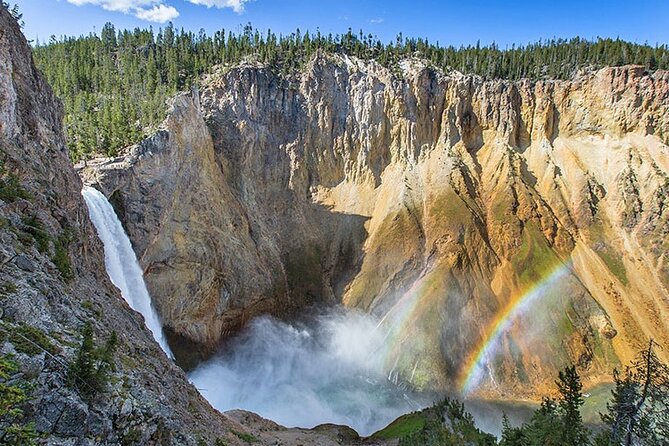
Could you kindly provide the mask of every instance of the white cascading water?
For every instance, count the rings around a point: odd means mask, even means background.
[[[82,194],[87,204],[90,217],[104,246],[106,271],[114,285],[120,289],[123,297],[132,308],[143,315],[146,325],[152,333],[155,339],[168,357],[174,358],[168,345],[157,313],[153,305],[144,281],[142,270],[139,265],[130,241],[112,206],[104,195],[92,187],[86,186],[82,190]]]

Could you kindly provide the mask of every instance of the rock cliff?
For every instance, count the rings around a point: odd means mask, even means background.
[[[199,90],[176,97],[162,129],[118,159],[97,159],[81,169],[83,177],[110,196],[131,237],[178,358],[186,365],[211,352],[221,340],[259,313],[290,314],[312,303],[341,303],[378,315],[388,333],[387,368],[418,387],[443,390],[470,380],[476,368],[485,371],[476,381],[479,395],[535,397],[551,385],[555,370],[570,362],[578,364],[588,386],[607,378],[613,365],[626,361],[650,337],[669,346],[668,198],[669,186],[669,72],[646,73],[639,67],[610,68],[580,74],[571,81],[507,82],[438,71],[419,60],[404,60],[397,71],[343,56],[319,54],[298,74],[280,77],[267,67],[251,64],[219,69],[203,81]]]
[[[355,439],[346,429],[336,427],[322,432],[285,429],[251,414],[236,412],[227,416],[213,410],[188,381],[184,372],[164,355],[145,326],[142,317],[130,309],[106,276],[102,246],[89,219],[81,193],[82,183],[70,162],[62,130],[62,106],[35,67],[28,44],[15,21],[5,7],[0,7],[0,356],[12,358],[19,368],[0,378],[2,385],[27,385],[28,399],[20,405],[25,415],[16,420],[21,423],[34,423],[39,444],[60,445],[145,445],[248,444],[248,438],[254,438],[261,444],[294,443],[298,440],[304,444],[339,444],[337,438],[343,432]],[[119,342],[109,389],[91,398],[81,396],[84,383],[68,380],[68,368],[81,342],[80,330],[87,321],[92,324],[97,344],[104,343],[115,330]],[[3,413],[0,422],[0,442],[10,445],[5,405],[15,396],[3,394]]]
[[[199,436],[206,439],[227,438],[229,428],[242,427],[211,409],[187,381],[183,371],[168,360],[153,340],[141,317],[130,309],[107,278],[102,247],[88,218],[87,210],[80,193],[82,185],[70,162],[62,131],[62,106],[34,66],[28,45],[6,8],[0,8],[0,139],[3,195],[0,204],[0,280],[3,289],[0,301],[2,354],[13,354],[20,367],[15,379],[24,379],[36,386],[25,410],[29,420],[33,420],[38,432],[47,444],[119,444],[124,441],[141,443],[194,444]],[[93,324],[96,337],[101,343],[115,330],[119,337],[119,351],[112,386],[108,393],[92,401],[82,398],[74,387],[66,386],[68,365],[80,343],[79,330],[86,321]],[[30,348],[34,342],[49,348]]]

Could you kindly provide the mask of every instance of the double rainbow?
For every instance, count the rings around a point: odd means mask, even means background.
[[[471,392],[480,381],[486,371],[490,372],[488,364],[492,361],[500,346],[504,334],[508,332],[519,316],[523,314],[538,300],[548,292],[550,288],[558,284],[560,280],[570,275],[571,269],[571,261],[564,263],[559,263],[540,280],[516,295],[495,318],[488,326],[487,335],[473,351],[466,362],[459,380],[461,393],[465,395]]]

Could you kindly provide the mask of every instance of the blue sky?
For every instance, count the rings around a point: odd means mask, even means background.
[[[11,4],[18,3],[26,23],[25,32],[29,39],[47,40],[51,35],[79,35],[100,30],[106,21],[112,22],[119,28],[147,27],[151,25],[156,29],[169,18],[178,27],[197,31],[203,27],[208,33],[219,29],[234,30],[249,22],[256,27],[286,34],[299,27],[302,31],[319,29],[324,33],[340,33],[352,28],[376,35],[384,41],[392,40],[401,31],[405,36],[422,37],[445,44],[489,43],[494,41],[501,47],[555,37],[618,37],[638,42],[669,43],[669,0],[567,0],[559,1],[533,0],[479,0],[457,1],[344,0],[330,1],[308,0],[9,0]]]

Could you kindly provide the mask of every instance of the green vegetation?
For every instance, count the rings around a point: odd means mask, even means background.
[[[444,446],[468,444],[485,446],[497,444],[495,437],[481,431],[476,427],[472,416],[464,410],[464,405],[455,400],[445,398],[444,400],[427,409],[400,417],[384,429],[374,434],[371,438],[388,440],[399,439],[399,446],[430,446],[434,445]]]
[[[401,446],[459,445],[463,444],[476,445],[497,445],[495,437],[481,431],[476,427],[472,416],[466,412],[462,403],[446,397],[444,400],[427,409],[402,416],[377,433],[373,434],[372,438],[387,440],[398,439]]]
[[[524,285],[532,285],[543,279],[543,275],[552,270],[557,265],[561,263],[559,259],[549,246],[543,234],[534,222],[529,221],[522,230],[522,245],[518,251],[511,260],[515,270],[519,275],[520,283]]]
[[[419,432],[423,430],[426,424],[426,418],[422,412],[414,412],[409,414],[401,416],[382,430],[375,433],[371,438],[380,439],[387,439],[402,438]]]
[[[610,272],[616,276],[623,285],[627,285],[629,281],[627,276],[627,272],[622,258],[615,248],[610,245],[608,241],[609,237],[605,230],[605,221],[606,217],[599,217],[589,228],[589,236],[595,253],[603,260]]]
[[[540,407],[536,410],[528,423],[520,427],[513,427],[509,425],[508,419],[504,416],[501,446],[528,446],[551,445],[580,446],[590,444],[589,432],[584,426],[580,411],[584,403],[584,398],[582,392],[582,384],[574,366],[570,366],[560,372],[556,385],[560,396],[557,401],[551,398],[544,398]]]
[[[605,244],[604,247],[595,251],[608,267],[609,271],[617,277],[623,285],[627,285],[629,282],[627,275],[627,272],[621,257],[612,248]]]
[[[256,437],[250,434],[243,432],[237,432],[239,431],[232,430],[231,432],[241,440],[247,443],[255,443],[259,441]]]
[[[373,435],[372,439],[386,440],[399,439],[399,446],[464,445],[535,446],[577,446],[662,445],[669,444],[669,366],[660,362],[654,351],[653,341],[623,373],[614,372],[615,386],[605,414],[599,414],[604,426],[595,436],[584,426],[582,411],[585,401],[580,378],[574,366],[567,367],[559,373],[556,383],[558,399],[546,397],[527,423],[520,426],[512,426],[505,414],[502,420],[502,435],[498,442],[496,438],[479,430],[476,426],[472,417],[460,402],[448,398],[430,408],[402,416],[380,431]]]
[[[18,364],[8,356],[1,356],[0,362],[0,445],[27,446],[36,445],[38,436],[33,423],[26,421],[24,412],[21,408],[22,404],[26,402],[29,396],[30,383],[21,378],[12,376],[18,371]]]
[[[582,383],[574,365],[560,372],[556,384],[561,397],[558,404],[563,420],[564,427],[562,432],[563,436],[563,444],[566,446],[577,446],[587,443],[588,439],[588,432],[584,426],[580,411],[584,403],[584,398],[582,392]]]
[[[8,171],[3,161],[0,161],[0,200],[7,202],[13,202],[19,199],[24,199],[29,200],[33,197],[22,187],[18,178],[13,172]]]
[[[75,387],[85,398],[92,398],[106,390],[110,379],[110,375],[114,368],[114,357],[118,342],[117,336],[114,331],[103,347],[99,348],[95,347],[93,336],[93,330],[90,323],[86,323],[82,329],[82,343],[77,353],[75,360],[70,366],[68,373],[69,382],[71,386]]]
[[[660,362],[653,350],[654,344],[651,340],[648,350],[640,353],[638,358],[626,371],[624,375],[614,370],[615,387],[612,391],[612,399],[607,405],[607,413],[600,415],[605,426],[603,430],[593,437],[584,426],[581,411],[584,401],[581,381],[574,367],[569,367],[560,373],[556,384],[560,396],[558,400],[546,398],[527,424],[519,427],[510,426],[505,416],[503,423],[503,431],[500,446],[515,446],[554,445],[577,446],[593,444],[597,446],[632,445],[657,445],[666,444],[669,440],[669,368]]]
[[[420,38],[406,38],[400,34],[393,42],[384,44],[371,34],[348,32],[337,35],[296,31],[289,35],[277,35],[270,31],[262,32],[247,24],[239,34],[221,30],[209,36],[203,31],[196,33],[176,29],[170,24],[156,33],[151,28],[117,31],[112,24],[106,24],[99,35],[57,38],[53,35],[47,43],[36,42],[34,52],[36,61],[57,93],[65,102],[68,143],[74,160],[85,158],[96,152],[114,156],[122,147],[136,142],[155,128],[165,115],[165,100],[178,91],[189,88],[201,75],[211,72],[213,67],[220,64],[232,65],[247,59],[262,62],[275,72],[285,74],[301,69],[316,52],[347,54],[368,60],[373,59],[399,73],[398,62],[403,58],[415,56],[426,59],[436,67],[495,78],[515,79],[569,78],[580,68],[640,64],[651,70],[669,68],[669,49],[665,46],[650,46],[609,39],[592,41],[576,38],[570,40],[556,39],[502,49],[494,44],[457,47],[436,44]]]
[[[46,351],[52,355],[58,353],[59,349],[54,345],[48,335],[36,327],[24,324],[14,324],[2,323],[0,330],[0,341],[9,340],[14,346],[17,352],[23,353],[32,356]]]
[[[654,351],[655,343],[651,340],[647,349],[639,354],[636,360],[622,373],[614,371],[615,387],[612,391],[612,399],[607,405],[607,412],[601,415],[603,421],[608,428],[595,438],[596,446],[631,445],[664,445],[669,444],[669,366],[661,362]]]
[[[15,284],[7,281],[4,281],[0,283],[0,297],[9,295],[14,293],[18,290]]]
[[[14,231],[21,242],[25,245],[31,245],[33,241],[39,252],[44,253],[49,252],[49,246],[52,238],[36,215],[32,215],[27,217],[23,217],[21,222],[20,229]],[[69,244],[72,238],[70,231],[66,230],[53,241],[53,252],[52,261],[58,270],[62,278],[67,282],[74,278],[74,274],[68,250]]]
[[[62,277],[66,282],[73,279],[74,275],[68,251],[68,247],[70,242],[70,238],[68,234],[62,234],[54,241],[54,255],[52,260]]]
[[[14,19],[18,23],[21,28],[23,28],[25,24],[23,20],[22,21],[23,14],[21,13],[20,12],[18,4],[15,4],[11,7],[9,2],[2,1],[1,3],[0,1],[0,6],[3,7],[8,10]]]
[[[132,428],[125,433],[121,438],[121,446],[132,446],[136,444],[141,440],[142,434],[141,430],[137,428]]]
[[[37,217],[36,214],[22,218],[22,224],[23,230],[31,236],[35,242],[38,251],[43,253],[48,251],[50,238],[49,234],[42,223]]]

